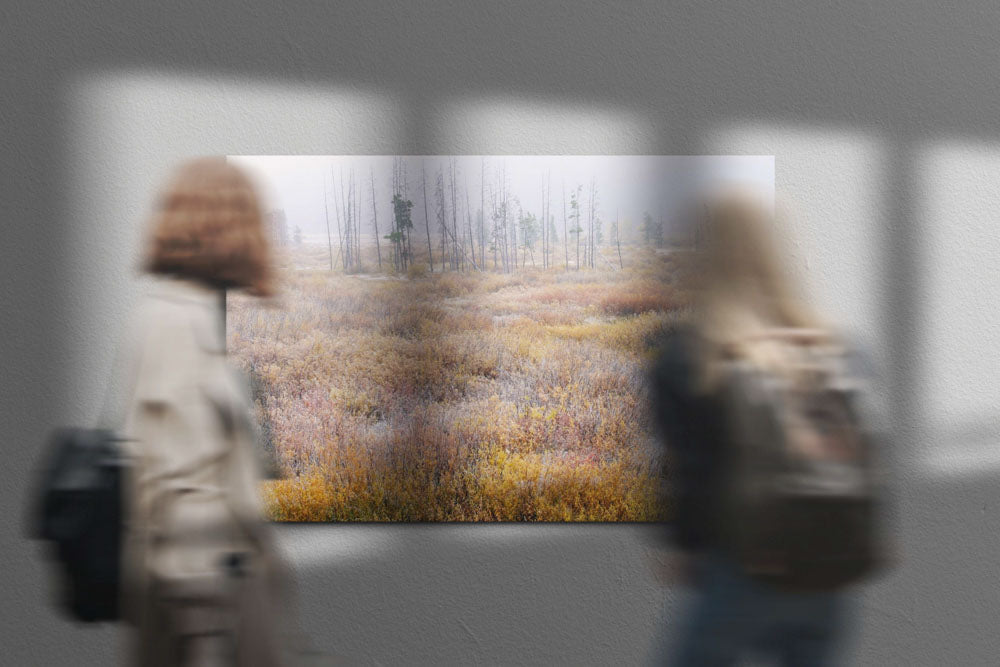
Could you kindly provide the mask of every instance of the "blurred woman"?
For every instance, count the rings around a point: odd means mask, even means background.
[[[272,294],[272,270],[257,195],[247,176],[223,158],[203,158],[181,166],[166,189],[152,218],[144,270],[156,277],[155,284],[139,305],[132,345],[133,388],[127,406],[125,429],[135,462],[128,487],[123,589],[126,620],[135,626],[132,658],[137,665],[273,665],[278,663],[277,621],[283,616],[274,608],[280,598],[274,554],[258,503],[256,485],[261,475],[247,389],[227,363],[224,333],[224,290],[233,288],[261,296]]]
[[[780,369],[785,346],[768,341],[767,333],[777,330],[825,330],[825,323],[794,293],[791,280],[778,252],[771,213],[750,193],[732,192],[711,200],[696,231],[697,244],[685,280],[695,302],[690,324],[674,332],[655,365],[652,378],[653,411],[669,448],[673,548],[681,552],[681,564],[672,566],[692,587],[691,605],[675,623],[680,628],[665,664],[683,666],[733,665],[753,651],[762,651],[787,665],[829,665],[842,624],[843,593],[838,592],[806,593],[784,592],[747,576],[723,547],[720,522],[724,452],[723,407],[719,398],[723,364],[734,357],[748,360],[763,369]]]

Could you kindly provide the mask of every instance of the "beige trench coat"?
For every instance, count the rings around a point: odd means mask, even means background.
[[[278,661],[276,621],[285,615],[274,608],[280,597],[276,564],[268,527],[262,520],[256,491],[261,469],[255,450],[255,432],[246,385],[226,361],[221,293],[192,282],[161,278],[139,305],[131,339],[130,370],[134,385],[127,401],[123,431],[134,459],[127,492],[128,519],[125,539],[123,593],[126,620],[135,626],[133,657],[142,666],[193,664],[277,665]]]

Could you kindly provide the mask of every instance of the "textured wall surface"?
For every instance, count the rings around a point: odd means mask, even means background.
[[[511,153],[755,153],[776,155],[778,196],[792,212],[789,247],[813,296],[873,351],[885,374],[884,395],[893,426],[902,566],[857,597],[860,624],[853,652],[858,664],[994,665],[999,653],[1000,585],[994,560],[1000,551],[1000,429],[996,427],[1000,372],[996,211],[1000,210],[1000,90],[995,81],[1000,10],[994,3],[881,2],[850,7],[792,3],[629,2],[300,2],[232,2],[209,3],[7,3],[0,10],[0,212],[0,425],[3,432],[0,663],[15,665],[113,665],[119,645],[114,629],[77,628],[52,613],[36,545],[23,539],[24,496],[40,440],[52,425],[93,419],[108,378],[115,333],[137,293],[133,269],[140,230],[156,186],[174,161],[191,153]],[[361,664],[640,664],[657,637],[667,632],[682,591],[659,588],[647,572],[644,555],[651,527],[627,525],[280,526],[299,583],[304,623],[319,645]]]

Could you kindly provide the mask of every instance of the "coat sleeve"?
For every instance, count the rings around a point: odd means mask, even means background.
[[[661,473],[661,488],[666,489],[662,500],[667,503],[666,513],[672,526],[671,541],[675,546],[685,551],[692,551],[705,547],[708,541],[710,496],[712,467],[711,452],[704,442],[704,430],[698,422],[700,415],[692,390],[693,363],[686,333],[675,333],[667,343],[654,366],[651,381],[652,414],[665,448],[664,467]]]
[[[242,460],[234,454],[234,440],[226,436],[219,408],[212,396],[227,396],[227,387],[220,379],[225,367],[225,357],[209,355],[198,342],[190,315],[200,317],[198,311],[153,309],[145,330],[141,331],[135,367],[136,377],[124,430],[132,453],[133,464],[127,488],[126,566],[130,584],[142,599],[148,595],[150,582],[156,581],[160,591],[185,586],[194,581],[212,582],[220,578],[224,554],[247,550],[243,518],[258,518],[248,479],[254,472],[241,470]]]
[[[222,425],[230,458],[229,473],[229,496],[235,512],[244,520],[253,523],[259,522],[262,512],[258,490],[258,486],[263,476],[263,467],[258,453],[260,433],[253,416],[248,384],[242,375],[222,359],[218,359],[219,363],[216,368],[217,376],[213,385],[217,388],[211,401]]]
[[[161,527],[155,525],[153,508],[156,492],[156,481],[171,464],[167,455],[171,433],[178,433],[180,417],[172,398],[176,381],[167,371],[171,366],[165,336],[170,333],[149,325],[147,314],[143,312],[131,328],[129,370],[131,391],[126,401],[122,431],[131,462],[125,484],[126,516],[123,546],[123,600],[126,620],[142,628],[149,623],[149,597],[150,585],[149,558],[152,544]]]

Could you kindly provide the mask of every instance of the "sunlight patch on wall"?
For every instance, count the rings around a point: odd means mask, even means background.
[[[996,296],[1000,291],[998,212],[1000,208],[1000,145],[968,141],[938,141],[930,144],[918,154],[920,228],[923,234],[923,292],[920,296],[924,334],[921,338],[920,359],[922,413],[933,430],[952,429],[961,424],[995,422],[1000,401],[1000,310],[996,306]],[[1000,430],[994,426],[991,439],[996,440]],[[965,443],[955,441],[954,446],[965,447]],[[996,457],[995,467],[1000,467],[1000,457]]]
[[[98,410],[102,392],[94,390],[106,381],[116,340],[109,330],[117,331],[141,287],[135,278],[143,229],[158,190],[178,162],[193,156],[215,154],[364,153],[395,152],[404,138],[405,110],[395,97],[377,89],[325,84],[306,85],[231,76],[190,76],[169,72],[135,70],[91,72],[68,82],[64,101],[67,131],[67,227],[74,232],[64,245],[63,269],[67,276],[66,312],[71,315],[73,368],[66,388],[68,419],[91,420]]]
[[[967,478],[981,476],[995,476],[1000,469],[1000,429],[992,425],[979,424],[969,427],[939,430],[930,440],[920,460],[924,471],[935,477],[952,478]]]
[[[883,290],[881,265],[885,240],[883,232],[884,142],[875,134],[855,130],[750,124],[721,127],[706,138],[707,152],[723,154],[774,154],[776,203],[786,241],[787,256],[804,282],[804,289],[836,323],[862,339],[865,346],[880,349],[886,295]]]
[[[341,566],[360,562],[373,563],[398,552],[399,535],[381,529],[375,526],[338,526],[334,528],[308,524],[292,526],[284,526],[276,534],[280,551],[296,569],[317,566]]]
[[[626,107],[504,97],[443,100],[431,109],[426,120],[436,152],[444,154],[644,154],[658,144],[655,124],[648,118]]]

